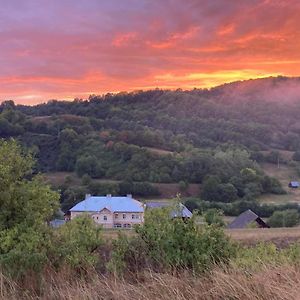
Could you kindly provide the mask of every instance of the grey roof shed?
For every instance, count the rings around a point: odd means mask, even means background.
[[[256,214],[251,210],[249,209],[238,216],[232,223],[228,225],[228,228],[231,229],[246,228],[250,223],[255,222],[257,223],[258,227],[263,228],[269,228],[269,225],[268,225]]]

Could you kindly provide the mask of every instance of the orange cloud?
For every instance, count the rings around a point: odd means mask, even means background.
[[[165,1],[127,0],[95,1],[74,0],[71,5],[68,0],[55,1],[42,4],[33,0],[11,0],[0,9],[0,100],[13,99],[20,103],[36,103],[54,98],[63,99],[71,99],[77,97],[86,97],[91,93],[99,94],[109,92],[127,91],[160,87],[174,89],[179,88],[208,87],[231,81],[250,78],[258,78],[277,74],[296,76],[300,74],[300,17],[300,2],[295,0],[283,1],[234,1],[218,0],[214,1],[194,0],[186,0],[183,6],[181,0]]]

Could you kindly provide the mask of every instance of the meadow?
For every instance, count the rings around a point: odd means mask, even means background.
[[[122,300],[141,299],[146,300],[155,299],[198,300],[242,299],[249,300],[257,299],[264,300],[274,299],[283,300],[290,300],[297,299],[300,292],[300,271],[298,267],[294,266],[271,266],[263,265],[260,271],[250,274],[242,270],[236,269],[225,269],[215,268],[211,273],[196,278],[188,274],[184,274],[179,277],[171,274],[156,274],[150,272],[143,274],[141,283],[129,282],[121,279],[99,277],[97,274],[91,274],[90,280],[83,280],[76,278],[66,279],[65,274],[48,273],[44,278],[40,278],[43,283],[42,293],[34,292],[20,293],[20,288],[15,282],[8,281],[2,274],[0,291],[1,299],[13,300],[26,299],[35,299],[46,300],[59,299],[72,300],[87,299],[91,300],[98,299]]]

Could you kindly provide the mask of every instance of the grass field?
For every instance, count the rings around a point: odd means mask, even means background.
[[[294,227],[292,228],[270,228],[260,229],[262,228],[256,229],[225,229],[225,233],[229,236],[234,240],[241,242],[242,244],[253,245],[259,242],[271,242],[275,243],[278,247],[283,247],[300,240],[300,227]]]
[[[21,288],[19,284],[0,274],[1,281],[0,290],[1,299],[13,300],[20,299],[34,299],[39,300],[62,299],[66,300],[93,299],[128,300],[136,299],[145,300],[207,300],[236,299],[251,300],[255,299],[266,300],[272,299],[279,300],[299,300],[300,288],[300,272],[299,267],[292,265],[283,265],[275,266],[262,264],[261,269],[254,272],[246,271],[235,267],[225,268],[216,266],[212,271],[196,276],[187,271],[179,274],[147,272],[142,273],[132,281],[111,276],[102,276],[92,271],[84,278],[66,271],[58,273],[51,271],[44,274],[37,279],[32,276],[24,283]]]
[[[289,181],[299,181],[300,178],[296,171],[294,167],[284,164],[280,164],[278,169],[278,165],[268,163],[261,164],[261,166],[266,174],[270,176],[278,179],[282,185],[282,186],[288,193],[284,195],[277,195],[271,194],[263,195],[258,199],[263,203],[272,203],[276,204],[291,202],[295,202],[300,203],[300,189],[292,189],[288,187]]]
[[[300,241],[300,227],[295,227],[291,228],[270,228],[260,229],[262,228],[254,229],[250,228],[244,229],[225,229],[225,234],[229,236],[233,240],[245,245],[255,245],[261,242],[271,242],[275,244],[280,248],[285,247],[290,244],[295,242]],[[119,231],[129,236],[134,235],[134,230],[126,230],[128,229],[121,230],[109,229],[105,229],[103,232],[104,238],[107,240],[112,240],[117,238]]]

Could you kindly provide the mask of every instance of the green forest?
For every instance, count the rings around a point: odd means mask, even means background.
[[[71,102],[54,100],[34,106],[17,105],[11,100],[3,101],[0,107],[0,138],[13,138],[17,140],[34,155],[37,161],[34,167],[34,173],[65,172],[74,172],[81,180],[80,184],[72,185],[69,176],[60,185],[62,206],[64,211],[80,200],[87,191],[93,194],[122,194],[131,193],[138,196],[159,196],[159,192],[153,183],[178,183],[183,192],[190,184],[201,184],[199,196],[203,201],[228,204],[238,203],[243,209],[248,202],[253,204],[258,196],[265,193],[281,194],[285,192],[277,179],[267,176],[259,165],[263,162],[276,163],[285,163],[278,150],[294,151],[294,161],[300,160],[300,104],[291,102],[287,103],[252,97],[229,98],[227,92],[228,86],[224,85],[210,90],[200,89],[185,91],[154,90],[102,95],[91,95],[87,100],[75,99]],[[275,85],[288,79],[278,77],[272,79]],[[105,179],[109,182],[100,182],[94,179]]]

